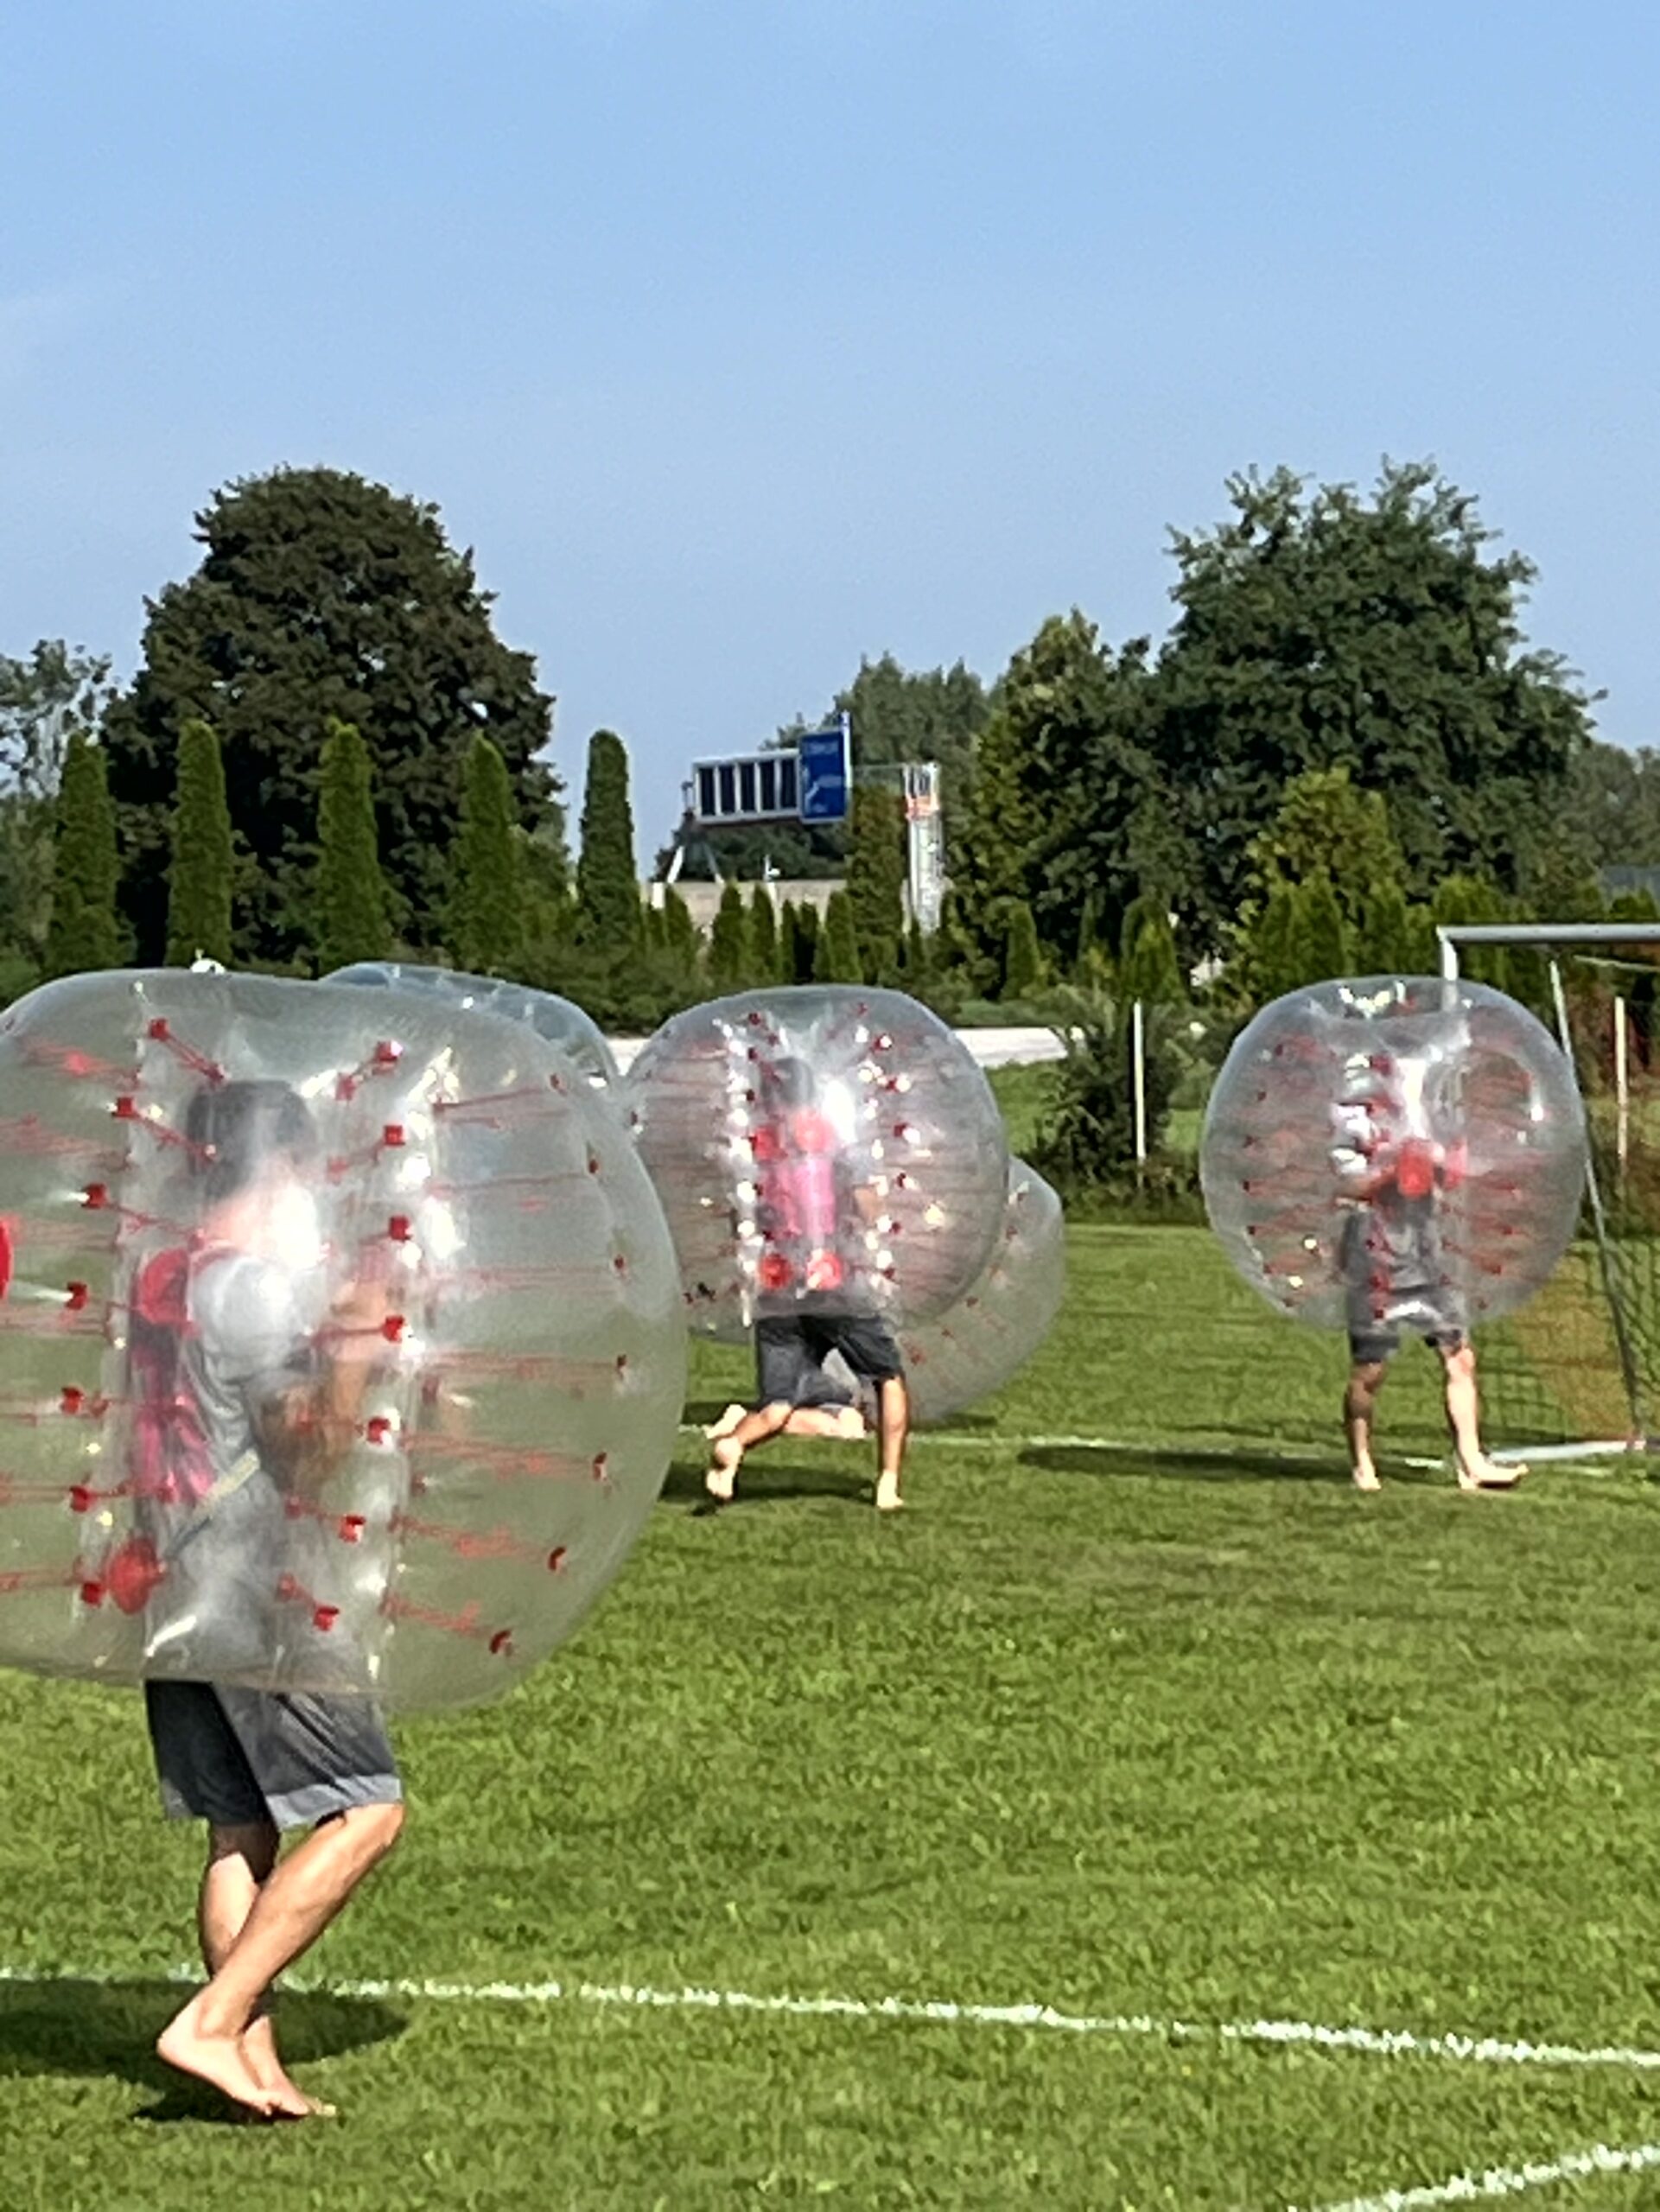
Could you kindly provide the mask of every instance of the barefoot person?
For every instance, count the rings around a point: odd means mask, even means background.
[[[364,1284],[320,1311],[316,1216],[305,1179],[315,1170],[315,1135],[304,1102],[279,1082],[228,1082],[197,1094],[184,1131],[202,1205],[188,1251],[161,1255],[175,1284],[174,1311],[146,1317],[143,1273],[133,1338],[136,1363],[164,1320],[175,1324],[168,1421],[149,1444],[173,1455],[166,1497],[194,1501],[181,1539],[175,1531],[152,1608],[180,1608],[179,1635],[210,1623],[214,1649],[273,1648],[266,1630],[287,1523],[286,1502],[325,1480],[352,1436],[386,1310],[385,1292]],[[283,2065],[265,2000],[277,1977],[317,1938],[396,1840],[403,1821],[402,1791],[391,1746],[374,1707],[360,1696],[281,1694],[201,1681],[153,1679],[145,1685],[148,1717],[166,1813],[209,1826],[197,1922],[208,1980],[161,2033],[158,2055],[260,2115],[302,2118],[327,2111],[298,2088]],[[303,1827],[310,1834],[279,1861],[280,1834]],[[322,1361],[315,1347],[323,1322],[332,1356]]]
[[[704,1479],[707,1491],[719,1503],[732,1501],[738,1471],[748,1452],[779,1435],[857,1440],[870,1432],[855,1391],[864,1385],[874,1400],[878,1466],[875,1501],[879,1511],[896,1511],[903,1503],[900,1484],[909,1422],[909,1395],[899,1348],[886,1324],[876,1319],[805,1313],[798,1316],[763,1319],[756,1324],[757,1403],[753,1411],[734,1405],[709,1430],[712,1458]],[[855,1385],[854,1389],[826,1370],[831,1356],[837,1356]]]
[[[1411,1329],[1438,1353],[1443,1363],[1446,1416],[1452,1436],[1460,1488],[1468,1491],[1512,1487],[1526,1468],[1493,1461],[1481,1446],[1475,1353],[1468,1337],[1463,1305],[1447,1279],[1437,1215],[1440,1194],[1456,1185],[1462,1167],[1456,1153],[1428,1140],[1409,1138],[1377,1159],[1368,1178],[1365,1193],[1345,1224],[1339,1255],[1347,1287],[1350,1372],[1342,1409],[1353,1482],[1364,1492],[1381,1488],[1371,1448],[1377,1398],[1405,1329]]]

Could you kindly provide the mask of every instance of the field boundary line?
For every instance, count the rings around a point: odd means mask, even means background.
[[[351,1999],[547,2006],[567,2004],[646,2011],[681,2011],[1037,2030],[1086,2037],[1303,2048],[1373,2056],[1441,2059],[1461,2063],[1660,2071],[1660,2050],[1623,2045],[1587,2046],[1508,2038],[1334,2025],[1284,2018],[1204,2022],[1148,2014],[1072,2013],[1045,2003],[992,2004],[950,2000],[766,1993],[685,1985],[677,1988],[580,1980],[467,1982],[438,1978],[315,1978],[285,1976],[283,1986],[295,1993]],[[0,1966],[0,1986],[29,1986],[70,1980],[103,1986],[147,1978],[191,1985],[201,1980],[199,1967],[177,1965],[149,1970]]]
[[[908,1445],[950,1446],[969,1450],[1077,1449],[1116,1453],[1212,1458],[1221,1461],[1237,1452],[1270,1453],[1291,1464],[1346,1472],[1341,1446],[1288,1446],[1264,1437],[1224,1438],[1206,1433],[1191,1440],[1117,1438],[1084,1434],[968,1432],[961,1433],[919,1425],[909,1431]],[[1441,1470],[1450,1465],[1450,1455],[1415,1455],[1386,1452],[1385,1462],[1423,1471]],[[681,1435],[704,1435],[703,1424],[681,1422]],[[809,1445],[841,1440],[811,1440]]]
[[[1435,2208],[1515,2196],[1565,2182],[1632,2174],[1660,2167],[1660,2144],[1645,2144],[1628,2149],[1612,2149],[1599,2144],[1586,2152],[1565,2153],[1552,2160],[1458,2174],[1441,2183],[1382,2192],[1320,2208],[1322,2212],[1434,2212]]]

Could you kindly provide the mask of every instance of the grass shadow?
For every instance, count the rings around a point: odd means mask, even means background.
[[[872,1485],[869,1476],[849,1470],[797,1464],[782,1459],[769,1459],[763,1449],[747,1460],[740,1474],[736,1505],[741,1508],[793,1499],[820,1497],[855,1503],[868,1503]],[[702,1472],[678,1465],[671,1467],[659,1493],[663,1500],[686,1503],[711,1511],[720,1510],[707,1497]]]
[[[1324,1458],[1293,1456],[1262,1447],[1171,1447],[1103,1442],[1093,1445],[1031,1446],[1020,1452],[1020,1465],[1052,1471],[1104,1475],[1118,1471],[1140,1472],[1174,1479],[1212,1483],[1275,1481],[1347,1486],[1351,1481],[1345,1460],[1338,1452]],[[1383,1459],[1379,1463],[1386,1481],[1422,1484],[1438,1479],[1431,1470]]]
[[[35,2075],[125,2079],[156,2094],[156,2101],[137,2116],[147,2121],[206,2120],[238,2124],[234,2110],[210,2088],[183,2079],[155,2057],[154,2039],[188,1993],[181,1983],[150,1978],[102,1982],[67,1977],[0,1985],[0,2080]],[[301,2068],[399,2036],[407,2025],[403,2015],[377,2001],[309,1992],[278,1995],[276,2014],[286,2063]]]

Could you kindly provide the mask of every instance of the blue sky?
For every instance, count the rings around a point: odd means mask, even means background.
[[[1603,734],[1630,745],[1660,737],[1654,605],[1660,577],[1660,323],[1654,281],[1660,11],[1642,5],[1345,0],[41,0],[0,20],[0,651],[62,633],[134,666],[146,594],[194,565],[190,518],[216,484],[283,462],[346,466],[436,501],[559,702],[557,760],[573,785],[595,725],[628,739],[645,849],[668,827],[692,755],[758,743],[797,710],[817,713],[867,653],[996,671],[1048,613],[1081,604],[1114,639],[1167,626],[1167,529],[1218,518],[1225,475],[1251,463],[1368,480],[1381,457],[1433,455],[1541,569],[1529,628],[1606,689]]]

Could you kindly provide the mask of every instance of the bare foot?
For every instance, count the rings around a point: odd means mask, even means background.
[[[273,2026],[268,2015],[256,2019],[240,2039],[243,2056],[253,2076],[271,2100],[271,2117],[284,2119],[336,2118],[337,2107],[308,2095],[287,2072],[277,2053]]]
[[[186,2005],[158,2037],[156,2046],[157,2056],[172,2067],[208,2082],[233,2102],[264,2117],[271,2115],[276,2103],[270,2091],[262,2085],[251,2068],[239,2036],[204,2033],[199,2023],[202,1998],[200,1992]]]
[[[1505,1490],[1515,1486],[1529,1471],[1523,1463],[1500,1463],[1485,1457],[1467,1465],[1460,1461],[1457,1469],[1460,1489],[1470,1492],[1489,1490]]]
[[[719,1503],[729,1503],[733,1499],[736,1476],[743,1454],[741,1447],[735,1446],[728,1437],[716,1441],[712,1449],[710,1463],[704,1478],[706,1492]]]
[[[1363,1492],[1374,1493],[1382,1490],[1381,1481],[1373,1465],[1355,1465],[1352,1471],[1352,1478],[1354,1486]]]
[[[895,1473],[884,1472],[880,1475],[876,1488],[875,1504],[880,1512],[894,1512],[902,1509],[904,1503],[900,1488],[900,1477]]]
[[[746,1416],[746,1407],[733,1402],[716,1421],[707,1426],[703,1432],[709,1441],[715,1442],[730,1434]]]

